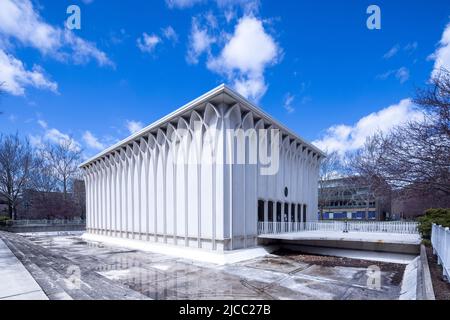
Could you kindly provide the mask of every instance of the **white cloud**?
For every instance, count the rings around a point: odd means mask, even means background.
[[[402,49],[405,51],[409,53],[414,52],[418,47],[418,42],[411,42],[413,43],[409,43]]]
[[[90,148],[97,150],[101,150],[105,149],[105,147],[98,139],[98,138],[93,135],[90,131],[86,131],[83,135],[83,139],[87,146]]]
[[[400,81],[401,84],[405,83],[410,78],[410,74],[409,69],[405,68],[406,67],[401,67],[401,68],[397,70],[395,74],[396,78]]]
[[[168,7],[172,9],[173,8],[182,9],[191,7],[199,3],[201,3],[205,1],[203,0],[166,0],[166,3]]]
[[[47,122],[41,119],[37,120],[37,122],[44,132],[40,135],[30,135],[29,137],[31,145],[37,148],[41,148],[45,146],[45,143],[49,142],[52,143],[59,144],[65,141],[71,141],[71,146],[75,152],[81,150],[81,144],[68,134],[64,133],[59,130],[55,128],[50,128]]]
[[[130,133],[131,134],[133,134],[139,131],[143,128],[143,124],[140,122],[139,121],[127,120],[126,122],[126,126]]]
[[[81,150],[81,144],[72,138],[70,135],[66,134],[55,128],[50,128],[44,131],[46,132],[42,135],[30,135],[30,143],[35,147],[40,148],[44,146],[46,142],[58,144],[62,143],[66,141],[71,141],[71,146],[72,150],[77,151]]]
[[[38,124],[44,129],[47,129],[48,127],[48,125],[46,121],[40,119],[36,121],[39,123]]]
[[[382,74],[377,75],[376,78],[380,80],[385,80],[389,78],[395,71],[396,70],[392,70],[388,71]]]
[[[404,67],[402,67],[400,68],[395,70],[391,70],[377,76],[376,78],[381,80],[385,80],[392,76],[395,76],[396,80],[397,78],[401,84],[402,84],[409,80],[410,76],[410,72],[408,68]]]
[[[57,93],[58,89],[58,84],[48,79],[42,68],[36,65],[31,70],[27,70],[22,62],[9,54],[0,49],[0,83],[4,83],[3,89],[7,92],[13,95],[20,96],[25,94],[25,87],[30,86],[35,88],[48,90]]]
[[[389,51],[384,54],[383,58],[385,59],[389,59],[393,57],[399,52],[400,48],[400,47],[398,44],[396,45],[389,50]]]
[[[162,29],[162,34],[164,38],[172,42],[173,43],[177,43],[178,41],[178,35],[172,26],[167,26],[167,27]]]
[[[144,32],[141,37],[137,39],[137,45],[139,49],[143,52],[152,53],[156,47],[161,41],[161,39],[157,36],[153,34],[152,35],[148,35],[148,34]]]
[[[227,23],[229,23],[236,17],[236,13],[235,11],[231,9],[228,9],[224,11],[224,16]]]
[[[114,66],[105,53],[96,48],[95,44],[82,39],[69,30],[53,26],[45,22],[35,8],[30,0],[2,0],[0,3],[0,43],[9,43],[11,39],[15,39],[22,44],[28,46],[35,48],[45,55],[49,55],[60,60],[72,61],[75,63],[87,63],[92,59],[102,66]]]
[[[257,102],[263,96],[267,89],[264,74],[266,68],[277,63],[281,59],[282,52],[275,40],[265,30],[262,21],[253,16],[244,16],[237,23],[234,33],[225,45],[220,54],[216,57],[211,57],[208,61],[208,69],[224,75],[232,82],[235,89],[244,96]]]
[[[66,141],[71,141],[71,145],[73,149],[73,150],[77,151],[81,149],[81,144],[72,138],[70,135],[66,134],[55,128],[50,128],[45,131],[44,137],[44,141],[45,140],[58,144],[62,143]]]
[[[211,11],[208,11],[205,15],[204,13],[204,18],[206,21],[208,25],[211,29],[217,29],[219,25],[218,19],[216,17]]]
[[[161,37],[156,34],[152,34],[150,35],[144,32],[141,37],[138,38],[136,42],[138,47],[142,52],[149,53],[153,53],[158,45],[162,44],[166,40],[172,42],[172,44],[176,44],[178,41],[178,35],[172,26],[168,26],[161,29]]]
[[[30,0],[2,0],[0,3],[0,33],[6,36],[16,38],[22,43],[39,49],[41,52],[46,53],[53,51],[60,46],[60,34],[61,30],[57,29],[46,23],[42,19],[34,9]]]
[[[118,31],[111,31],[109,35],[109,40],[112,45],[118,45],[124,43],[125,40],[130,37],[130,36],[124,28],[122,28]]]
[[[63,40],[65,45],[69,45],[72,49],[68,52],[61,52],[56,55],[58,57],[62,57],[66,62],[71,60],[76,64],[86,64],[92,59],[96,60],[99,66],[108,66],[115,67],[114,63],[113,63],[103,51],[98,50],[95,44],[78,37],[71,31],[65,30],[63,34]]]
[[[442,35],[438,48],[429,58],[435,61],[434,68],[433,73],[432,71],[432,76],[436,76],[441,69],[444,68],[450,71],[450,22],[446,27]]]
[[[294,112],[295,110],[295,109],[292,105],[293,102],[295,98],[292,94],[288,93],[285,97],[284,101],[284,105],[283,105],[285,109],[289,114]]]
[[[187,61],[192,64],[197,64],[200,56],[204,53],[210,54],[211,49],[211,45],[217,41],[212,35],[210,35],[207,29],[200,26],[197,19],[193,17],[191,32],[189,37],[189,41],[187,57]]]
[[[353,125],[344,125],[346,124],[335,125],[327,129],[326,132],[322,138],[313,142],[318,147],[329,152],[337,151],[340,155],[357,150],[363,146],[367,138],[378,132],[388,133],[393,128],[408,121],[422,119],[423,113],[416,109],[410,99],[403,99],[398,104],[392,105],[377,112],[372,113],[362,118]]]
[[[242,8],[245,14],[250,14],[255,13],[259,11],[260,4],[260,0],[216,0],[217,5],[221,8],[227,8],[229,9],[237,6]]]
[[[55,128],[50,128],[46,130],[45,135],[44,137],[48,140],[55,143],[60,143],[63,141],[67,140],[71,140],[71,137],[67,134],[63,133],[57,129]]]
[[[243,9],[245,13],[255,13],[259,9],[260,5],[260,0],[215,0],[218,7],[222,9],[227,8],[239,6]],[[171,9],[183,9],[190,8],[198,4],[202,4],[207,2],[207,0],[166,0],[167,6]]]
[[[403,47],[399,44],[394,45],[390,50],[383,55],[384,60],[385,59],[389,59],[395,56],[402,50],[407,53],[411,54],[412,53],[417,49],[418,45],[417,41],[408,43],[404,46]]]
[[[38,135],[29,135],[29,139],[31,146],[32,146],[39,149],[44,147],[44,144],[42,140],[42,137]]]

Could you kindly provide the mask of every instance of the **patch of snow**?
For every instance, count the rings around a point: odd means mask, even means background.
[[[418,269],[420,257],[416,257],[411,263],[406,266],[402,282],[402,285],[399,300],[417,300],[417,287]]]
[[[87,241],[97,242],[111,246],[113,246],[149,252],[159,253],[164,255],[211,263],[220,265],[231,264],[268,255],[275,247],[260,247],[222,252],[213,251],[209,250],[178,246],[168,244],[154,243],[145,241],[111,237],[109,236],[96,235],[85,232],[81,238]]]
[[[97,272],[101,275],[111,280],[119,280],[123,278],[124,278],[130,274],[130,269],[125,269],[123,270],[113,270],[102,272]]]

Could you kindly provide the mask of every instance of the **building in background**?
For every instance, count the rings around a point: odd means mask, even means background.
[[[0,194],[0,217],[7,216],[8,216],[8,204],[7,199],[5,199],[3,195]]]
[[[87,161],[80,166],[84,170],[87,196],[87,232],[92,236],[98,235],[222,251],[257,246],[258,222],[294,222],[317,221],[317,191],[320,160],[324,155],[321,151],[301,138],[235,92],[223,85],[204,95]]]
[[[363,179],[359,179],[355,177],[347,178],[334,179],[322,182],[318,191],[319,195],[319,204],[318,219],[323,220],[379,220],[383,221],[391,218],[391,209],[390,196],[387,195],[383,196],[375,195],[371,188]]]
[[[435,191],[431,192],[425,192],[421,190],[416,190],[412,188],[405,190],[397,190],[393,193],[392,200],[392,214],[395,219],[413,220],[420,216],[424,215],[426,210],[436,208],[450,208],[450,195],[443,192],[439,192]]]
[[[19,206],[18,204],[15,220],[37,220],[46,219],[50,220],[55,219],[85,219],[86,211],[84,183],[82,180],[74,180],[72,189],[66,194],[57,191],[53,192],[47,192],[28,189],[24,191]]]

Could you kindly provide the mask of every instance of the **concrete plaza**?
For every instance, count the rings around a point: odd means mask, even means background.
[[[24,237],[9,233],[0,233],[0,238],[6,244],[35,280],[49,299],[299,299],[337,299],[341,300],[364,299],[399,299],[402,279],[405,265],[331,257],[325,257],[281,252],[242,262],[222,266],[159,254],[106,246],[100,243],[83,241],[79,236],[30,236]],[[377,265],[381,270],[381,289],[377,290],[367,286],[367,268],[371,265]]]

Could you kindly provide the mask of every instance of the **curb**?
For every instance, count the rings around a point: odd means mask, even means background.
[[[422,244],[420,248],[420,259],[418,264],[417,285],[417,300],[435,300],[435,296],[428,262],[426,250],[425,246]]]

